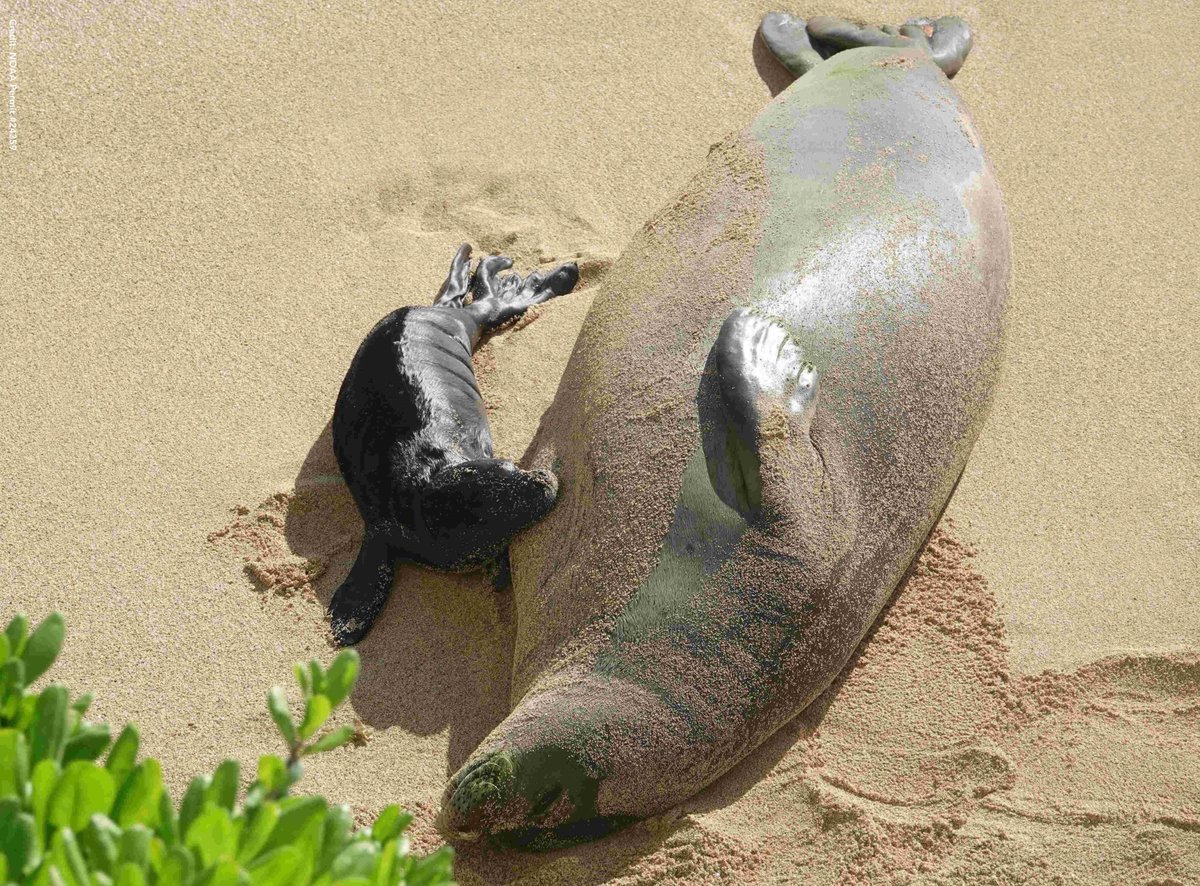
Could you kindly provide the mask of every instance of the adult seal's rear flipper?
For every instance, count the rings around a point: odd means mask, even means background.
[[[768,13],[761,22],[759,32],[764,42],[780,63],[795,77],[800,77],[821,63],[825,57],[819,53],[809,38],[805,21],[786,13]]]
[[[764,510],[780,506],[789,491],[778,488],[779,483],[809,485],[820,482],[822,465],[809,437],[819,384],[815,367],[806,361],[799,345],[779,322],[741,307],[728,316],[711,351],[701,385],[699,400],[700,423],[708,475],[719,498],[749,521],[763,516]],[[786,462],[790,470],[781,472],[782,462]]]
[[[765,44],[780,63],[796,77],[802,76],[833,55],[844,50],[868,47],[915,49],[924,53],[949,77],[953,78],[961,68],[973,45],[973,38],[969,27],[963,19],[953,16],[937,18],[925,17],[910,20],[900,27],[886,25],[879,27],[861,24],[831,16],[815,16],[806,21],[786,13],[773,12],[765,15],[760,25],[760,33]]]

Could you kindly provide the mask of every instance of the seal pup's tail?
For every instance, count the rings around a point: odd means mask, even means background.
[[[397,569],[400,553],[388,540],[386,532],[368,527],[356,559],[347,577],[334,593],[328,606],[333,638],[339,646],[355,645],[364,637],[383,608],[391,592]]]

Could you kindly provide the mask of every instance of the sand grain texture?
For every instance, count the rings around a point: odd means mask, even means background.
[[[0,437],[0,604],[36,615],[62,609],[71,635],[57,678],[95,692],[98,716],[136,720],[174,789],[227,755],[249,762],[275,742],[262,697],[301,657],[328,656],[319,604],[344,575],[361,528],[333,464],[327,427],[340,379],[363,334],[395,305],[430,301],[458,242],[509,252],[523,266],[579,258],[582,289],[492,343],[479,362],[499,450],[517,456],[533,437],[597,285],[633,233],[690,177],[711,145],[755,116],[782,75],[751,41],[763,3],[617,2],[602,4],[207,5],[18,3],[4,8],[16,31],[18,148],[0,147],[3,433]],[[1015,256],[1008,345],[994,409],[940,532],[852,665],[814,707],[684,809],[592,847],[531,859],[464,850],[457,872],[464,883],[1089,883],[1200,883],[1200,549],[1200,420],[1198,416],[1200,132],[1185,98],[1200,91],[1194,3],[992,2],[936,6],[839,0],[810,10],[884,22],[953,11],[971,20],[978,42],[956,83],[973,114],[1006,195]],[[507,712],[514,613],[478,579],[405,568],[379,626],[363,645],[364,675],[351,703],[373,738],[313,762],[305,783],[368,814],[395,800],[415,811],[418,844],[434,845],[431,823],[445,778]]]

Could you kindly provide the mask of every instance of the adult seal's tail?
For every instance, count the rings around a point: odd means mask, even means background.
[[[563,492],[553,514],[515,541],[512,562],[517,618],[513,674],[515,707],[449,782],[441,824],[451,834],[537,849],[588,839],[679,804],[729,769],[818,696],[838,674],[903,576],[951,494],[986,413],[998,362],[1010,259],[1009,233],[1000,193],[967,111],[948,82],[971,44],[959,19],[916,20],[900,28],[868,28],[824,17],[806,22],[775,15],[763,21],[763,38],[797,77],[745,130],[714,147],[702,172],[626,248],[592,306],[557,394],[526,460],[530,468],[556,466]]]
[[[528,308],[572,291],[580,276],[574,263],[564,264],[548,274],[500,274],[513,264],[506,256],[488,256],[471,268],[469,244],[461,245],[432,307],[404,307],[383,318],[361,343],[342,385],[332,417],[333,448],[340,468],[366,525],[363,543],[349,574],[328,605],[332,632],[338,644],[355,644],[368,632],[390,594],[398,560],[402,559],[441,569],[462,570],[493,564],[506,576],[505,553],[511,537],[547,514],[556,500],[557,480],[549,470],[523,471],[508,460],[494,458],[486,411],[474,374],[471,355],[486,333],[523,314]]]

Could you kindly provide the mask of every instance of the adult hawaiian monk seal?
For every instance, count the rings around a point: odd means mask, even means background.
[[[529,468],[555,468],[564,489],[554,512],[516,540],[511,552],[518,621],[513,680],[514,709],[449,781],[441,826],[459,837],[488,836],[500,844],[539,849],[590,839],[680,803],[724,773],[818,696],[838,674],[898,584],[948,500],[984,418],[997,368],[1010,264],[1009,232],[1000,193],[966,110],[943,73],[956,71],[971,42],[957,18],[873,30],[826,18],[806,23],[773,14],[763,24],[764,39],[799,78],[739,134],[714,147],[701,173],[635,237],[616,264],[590,311],[557,395],[526,458]]]
[[[562,265],[547,275],[536,271],[525,277],[498,273],[511,267],[513,261],[497,254],[480,260],[472,271],[469,244],[460,246],[433,306],[403,307],[384,317],[366,336],[351,363],[336,401],[331,429],[336,460],[365,523],[365,535],[354,565],[328,605],[333,636],[339,644],[355,644],[367,633],[390,594],[398,560],[403,559],[440,569],[463,570],[501,562],[511,536],[546,514],[554,504],[558,485],[552,473],[543,470],[525,471],[506,460],[493,458],[491,435],[483,400],[476,382],[471,356],[485,334],[542,302],[571,291],[580,277],[575,262]]]

